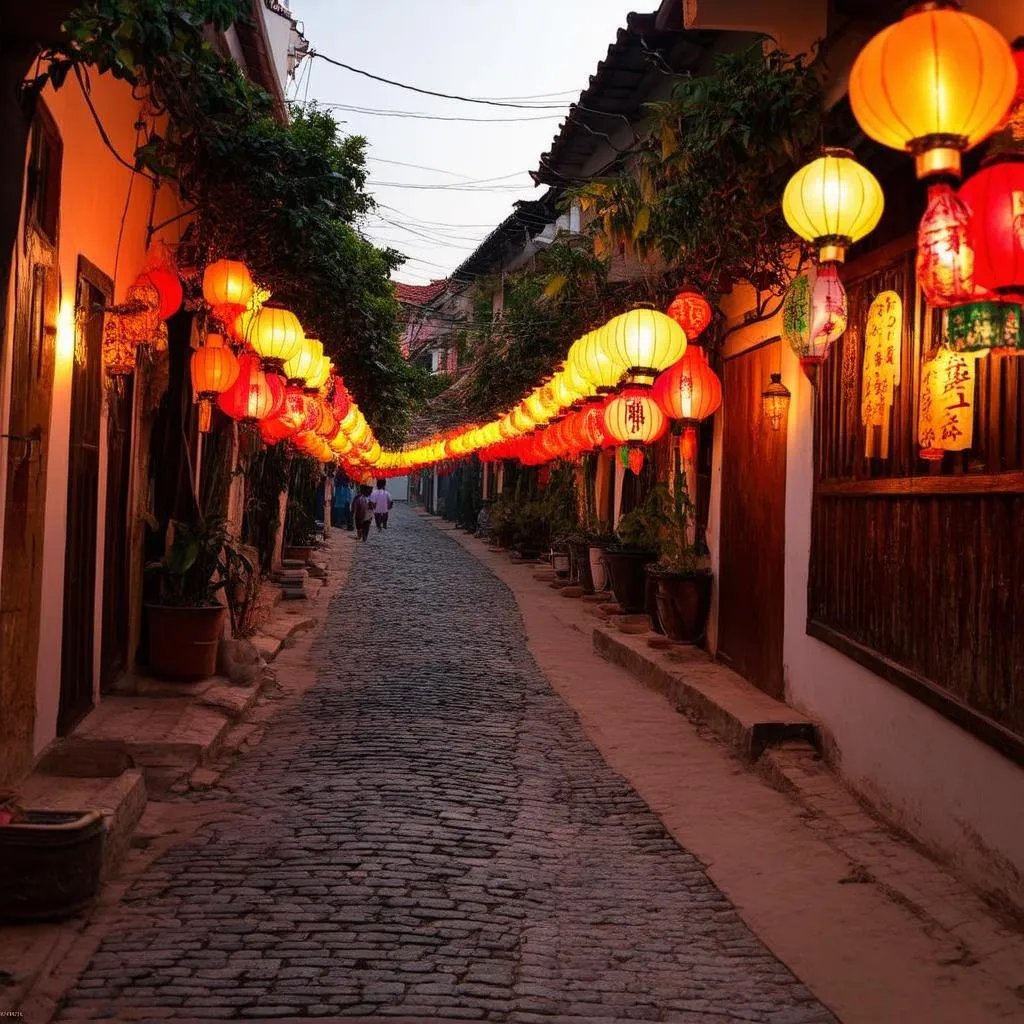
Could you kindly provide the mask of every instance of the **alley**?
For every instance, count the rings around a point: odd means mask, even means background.
[[[379,1014],[521,1021],[558,1016],[687,1021],[827,1022],[834,1019],[753,935],[689,853],[679,847],[633,790],[606,765],[527,653],[519,614],[509,591],[457,543],[401,506],[388,531],[357,547],[350,576],[314,649],[320,665],[319,683],[272,727],[262,745],[236,763],[208,798],[212,809],[234,800],[234,813],[212,821],[154,865],[127,895],[123,925],[109,935],[68,997],[60,1019],[249,1018]]]

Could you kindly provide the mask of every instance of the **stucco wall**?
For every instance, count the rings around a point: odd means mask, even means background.
[[[54,738],[59,701],[70,432],[71,379],[75,342],[72,324],[79,256],[85,257],[114,281],[115,301],[121,300],[143,265],[146,249],[146,227],[151,214],[155,223],[173,215],[178,209],[174,195],[166,188],[155,200],[150,182],[137,175],[129,196],[130,170],[119,163],[104,144],[74,79],[57,92],[47,89],[43,97],[56,122],[63,141],[59,259],[61,283],[61,308],[57,339],[49,443],[42,562],[41,638],[36,673],[37,701],[33,743],[37,752]],[[107,76],[90,75],[92,101],[115,149],[130,163],[134,152],[138,104],[132,99],[129,88]],[[96,610],[94,640],[93,681],[96,688],[101,646],[101,622],[107,457],[105,401],[101,409],[97,533]],[[5,393],[10,387],[10,355],[7,351],[2,369]],[[163,232],[168,241],[177,241],[182,226],[176,223]],[[130,526],[135,516],[134,510],[129,513]]]
[[[1024,805],[1024,771],[931,709],[823,643],[806,635],[813,464],[812,390],[791,350],[783,343],[783,380],[793,395],[789,410],[786,475],[784,671],[787,701],[810,716],[822,729],[830,752],[845,780],[898,824],[948,860],[971,882],[987,890],[999,890],[1024,907],[1024,817],[1014,810]],[[713,569],[717,574],[720,554],[722,430],[720,413],[715,431],[709,534]],[[732,355],[780,333],[777,320],[736,331],[727,341],[723,354]],[[709,636],[712,651],[716,648],[718,607],[716,587]],[[746,303],[737,295],[724,307],[735,315]]]

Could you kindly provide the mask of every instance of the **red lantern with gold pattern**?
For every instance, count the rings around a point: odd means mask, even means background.
[[[1024,154],[1011,154],[989,161],[959,189],[959,198],[970,208],[975,252],[975,280],[977,287],[1003,295],[1024,295]]]
[[[712,318],[712,310],[710,305],[701,293],[691,291],[683,291],[677,295],[668,308],[667,315],[677,322],[684,331],[690,343],[709,326]]]
[[[916,270],[919,285],[931,306],[946,307],[969,301],[975,296],[975,253],[970,211],[946,181],[930,184],[928,190],[928,205],[919,226]]]
[[[234,385],[218,397],[218,406],[231,417],[243,423],[255,423],[275,416],[283,405],[285,386],[277,375],[268,375],[261,370],[259,357],[253,354],[247,354],[239,357],[239,375]]]

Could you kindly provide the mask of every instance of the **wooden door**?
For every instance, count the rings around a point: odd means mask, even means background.
[[[723,370],[723,458],[719,586],[718,656],[740,674],[773,697],[782,698],[784,689],[783,670],[786,423],[775,432],[763,414],[761,395],[781,363],[778,339],[726,361]]]
[[[62,146],[56,128],[44,107],[40,106],[33,127],[26,194],[25,225],[15,262],[13,331],[10,336],[12,365],[9,420],[6,425],[6,479],[0,595],[0,783],[11,782],[28,767],[33,753],[36,671],[39,637],[47,455],[60,287],[57,253]]]
[[[93,707],[93,679],[99,478],[100,405],[102,398],[102,360],[103,308],[112,293],[108,282],[84,260],[80,260],[76,294],[78,321],[74,359],[71,368],[71,412],[68,482],[60,700],[57,732],[64,736]]]

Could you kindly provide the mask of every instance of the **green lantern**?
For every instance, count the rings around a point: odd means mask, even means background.
[[[1024,344],[1021,333],[1022,305],[1013,302],[979,301],[948,308],[943,311],[943,335],[949,347],[954,351],[972,353],[978,356],[985,356],[991,352],[1010,355],[1024,355]]]

